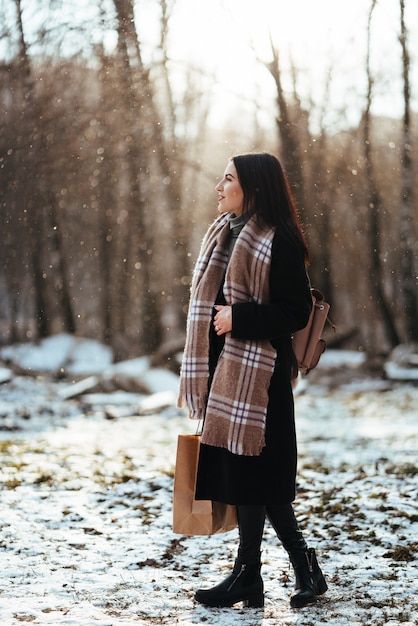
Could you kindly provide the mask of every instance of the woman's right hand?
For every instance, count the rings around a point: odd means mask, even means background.
[[[219,337],[220,336],[229,332],[232,330],[232,307],[228,305],[216,305],[215,308],[217,311],[213,322],[215,331]]]

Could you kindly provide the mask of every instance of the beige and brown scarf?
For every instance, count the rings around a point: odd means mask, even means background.
[[[265,423],[268,400],[268,391],[277,353],[268,340],[245,340],[232,338],[230,333],[225,334],[225,344],[218,361],[209,393],[208,388],[209,369],[208,365],[209,343],[209,333],[214,303],[224,276],[228,258],[229,216],[224,214],[216,219],[205,236],[193,276],[187,326],[187,335],[180,380],[179,406],[188,407],[192,419],[204,419],[202,443],[225,448],[238,455],[259,456],[265,444]],[[227,266],[223,291],[227,304],[254,302],[261,304],[269,302],[269,276],[272,243],[275,232],[273,228],[259,226],[254,218],[250,218],[240,233]]]

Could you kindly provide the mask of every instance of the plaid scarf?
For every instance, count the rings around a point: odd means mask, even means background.
[[[237,455],[258,456],[265,444],[265,427],[270,379],[275,365],[276,351],[267,340],[248,340],[231,338],[231,333],[225,334],[225,344],[217,364],[209,393],[208,388],[209,368],[208,364],[209,344],[209,334],[215,300],[225,275],[223,291],[227,304],[243,302],[269,303],[269,276],[274,229],[261,227],[251,217],[240,232],[228,264],[229,216],[223,213],[210,227],[204,239],[193,276],[187,326],[187,335],[180,380],[179,406],[187,406],[193,419],[205,419],[201,441],[206,444],[225,448]]]

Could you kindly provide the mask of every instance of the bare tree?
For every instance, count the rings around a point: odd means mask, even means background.
[[[19,112],[18,125],[16,129],[15,145],[18,161],[18,167],[15,174],[25,181],[25,185],[18,184],[18,178],[15,182],[16,187],[16,208],[21,220],[21,226],[25,241],[25,245],[23,249],[23,261],[26,268],[32,276],[35,302],[35,316],[38,336],[43,337],[47,335],[49,330],[47,310],[46,283],[43,279],[41,267],[43,227],[33,175],[35,162],[34,146],[35,140],[33,130],[36,126],[35,99],[35,90],[30,61],[23,28],[21,0],[15,0],[16,21],[18,41],[18,51],[14,71],[14,78],[16,90],[16,104]]]
[[[122,147],[126,182],[128,193],[126,197],[125,244],[123,268],[119,278],[118,311],[119,311],[117,329],[120,336],[125,334],[128,322],[128,310],[131,276],[136,275],[141,282],[141,298],[137,305],[136,315],[143,322],[138,325],[141,347],[148,352],[152,352],[160,341],[160,320],[159,303],[156,299],[151,279],[152,273],[151,263],[154,250],[154,235],[152,229],[147,227],[145,197],[142,188],[144,176],[149,170],[149,160],[148,150],[150,146],[149,137],[152,133],[154,119],[153,112],[153,93],[148,74],[143,64],[140,46],[135,26],[134,0],[114,0],[117,19],[118,45],[118,54],[122,93],[118,95],[123,117],[121,121],[123,142]],[[142,272],[135,274],[134,269],[136,263]]]
[[[13,140],[16,157],[13,185],[16,212],[20,221],[20,230],[13,233],[20,238],[21,259],[25,271],[32,281],[36,333],[38,337],[44,337],[51,333],[58,310],[62,317],[62,330],[74,333],[75,323],[66,272],[66,266],[59,223],[55,216],[55,199],[45,184],[49,180],[48,151],[44,130],[44,116],[41,111],[43,106],[38,96],[34,75],[24,31],[21,0],[14,0],[14,5],[16,18],[17,53],[13,63],[13,98],[18,114],[15,118],[16,126]]]
[[[371,46],[371,27],[373,13],[378,0],[372,0],[368,16],[366,69],[367,77],[367,100],[362,122],[363,136],[363,147],[364,151],[366,196],[368,203],[368,232],[369,270],[367,274],[370,284],[370,289],[375,301],[377,314],[382,318],[383,326],[391,348],[399,343],[399,337],[394,320],[393,314],[384,290],[384,275],[382,263],[381,236],[381,221],[380,214],[382,201],[374,170],[372,150],[371,121],[371,110],[373,91],[373,78],[370,64]],[[371,332],[372,340],[370,344],[371,353],[376,350],[376,337],[372,330],[376,328],[373,320]]]
[[[142,64],[140,42],[134,24],[134,8],[132,0],[114,0],[118,18],[118,36],[122,46],[131,52],[121,54],[126,59],[125,68],[130,63],[130,76],[131,84],[129,105],[132,110],[141,110],[142,126],[146,129],[142,134],[142,148],[146,145],[150,148],[147,152],[142,150],[142,156],[149,161],[138,161],[139,169],[143,176],[139,178],[140,185],[149,185],[149,179],[158,178],[161,182],[158,188],[153,190],[154,195],[159,197],[160,208],[145,216],[143,225],[147,228],[148,245],[143,265],[144,269],[154,280],[148,286],[148,293],[152,294],[161,273],[164,274],[164,286],[154,298],[152,321],[155,325],[160,322],[158,340],[178,341],[178,333],[184,328],[185,316],[185,306],[188,300],[190,265],[190,214],[185,218],[183,203],[183,189],[189,163],[185,155],[188,126],[191,120],[196,120],[193,97],[198,98],[196,90],[192,87],[179,105],[176,101],[170,75],[170,59],[167,41],[167,36],[174,5],[174,1],[160,0],[160,16],[159,63],[149,70]],[[207,116],[207,110],[203,109],[200,116]],[[154,163],[149,157],[150,153],[155,155]],[[151,249],[153,255],[148,256]]]
[[[189,230],[183,216],[182,205],[182,190],[185,174],[185,167],[186,163],[184,143],[178,135],[177,128],[179,123],[170,76],[169,63],[170,59],[167,44],[167,38],[171,16],[175,1],[170,3],[165,0],[160,0],[161,13],[160,38],[161,65],[167,114],[165,128],[155,120],[154,131],[156,135],[156,145],[159,152],[159,160],[162,167],[164,179],[168,183],[166,187],[167,217],[171,222],[172,239],[175,247],[174,264],[174,285],[172,295],[175,301],[183,304],[187,302],[189,294],[189,286],[187,280],[183,280],[189,275]],[[177,309],[180,315],[178,319],[173,321],[177,331],[184,326],[185,317],[182,306]],[[188,110],[185,114],[190,113],[190,104],[185,101],[185,105]]]
[[[273,78],[277,92],[277,108],[278,112],[276,120],[285,168],[298,206],[302,213],[305,207],[306,201],[304,191],[304,179],[303,162],[300,144],[301,123],[303,116],[302,108],[294,90],[294,95],[293,110],[289,103],[283,87],[280,57],[278,49],[270,38],[272,57],[272,61],[264,64]],[[297,119],[293,119],[295,115]]]
[[[400,0],[400,41],[402,52],[402,65],[404,108],[402,124],[401,184],[400,236],[400,240],[402,256],[402,263],[401,267],[402,275],[403,296],[406,318],[406,328],[408,340],[418,341],[418,302],[416,272],[416,237],[414,232],[413,209],[413,174],[411,113],[410,58],[406,25],[405,20],[405,0]]]
[[[15,78],[20,96],[18,104],[20,111],[20,125],[16,137],[16,149],[19,156],[19,174],[25,181],[25,185],[17,185],[18,195],[17,200],[19,212],[22,216],[21,225],[26,236],[26,240],[23,255],[27,268],[32,275],[35,305],[35,317],[38,337],[45,337],[50,331],[46,287],[42,266],[44,227],[42,212],[39,202],[39,193],[34,179],[35,163],[36,127],[37,123],[35,86],[32,74],[32,70],[23,28],[21,0],[15,0],[18,41],[18,51]]]

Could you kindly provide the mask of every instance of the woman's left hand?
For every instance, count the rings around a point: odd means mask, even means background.
[[[216,305],[215,308],[218,311],[214,318],[214,329],[218,336],[220,336],[232,330],[232,306]]]

